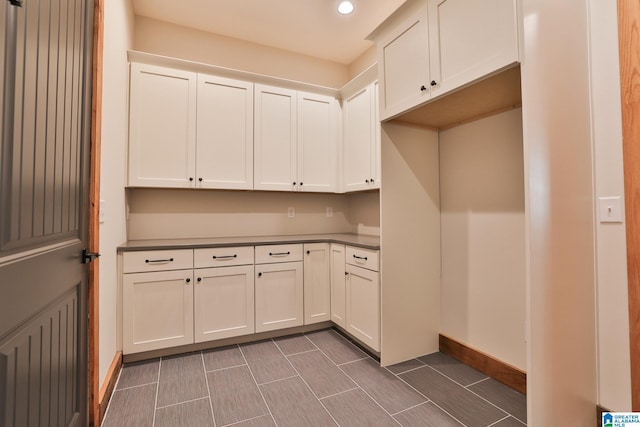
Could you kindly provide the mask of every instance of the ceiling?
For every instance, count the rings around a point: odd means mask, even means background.
[[[381,22],[401,5],[406,0],[351,0],[355,7],[354,13],[344,16],[337,13],[338,0],[131,0],[135,14],[146,17],[217,34],[303,54],[344,64],[350,64],[373,44],[364,38],[377,27]]]

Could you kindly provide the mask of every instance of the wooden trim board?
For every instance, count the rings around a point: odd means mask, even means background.
[[[118,377],[123,365],[123,361],[122,352],[118,351],[114,357],[106,375],[105,381],[100,389],[98,405],[99,420],[98,421],[100,426],[102,422],[107,408],[115,388]]]
[[[440,333],[439,338],[439,347],[440,351],[497,380],[521,393],[526,394],[526,373],[515,367],[499,360],[478,350],[461,343],[454,339]]]
[[[99,249],[99,210],[100,188],[100,169],[102,101],[103,37],[104,11],[104,0],[94,0],[93,45],[93,71],[90,155],[89,224],[89,251],[98,253]],[[96,427],[100,425],[99,388],[99,258],[89,265],[89,344],[89,370],[88,374],[89,390],[89,424]]]
[[[635,1],[618,0],[618,19],[622,114],[623,152],[625,199],[627,259],[629,326],[630,331],[631,385],[632,411],[640,411],[640,199],[638,195],[640,191],[640,176],[637,172],[640,168],[640,98],[640,88],[638,84],[638,75],[640,71],[640,3]]]

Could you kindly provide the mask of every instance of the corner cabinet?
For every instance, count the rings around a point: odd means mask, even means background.
[[[163,67],[136,63],[131,63],[130,102],[129,172],[128,186],[138,187],[248,189],[253,189],[253,83],[205,75]]]
[[[339,120],[337,99],[331,97],[264,85],[256,85],[255,110],[255,174],[254,189],[261,190],[322,192],[335,192],[337,187],[336,183],[337,179],[336,167]]]
[[[517,14],[516,0],[409,0],[370,36],[376,43],[380,68],[380,115],[382,120],[387,120],[440,96],[516,64],[519,60]]]
[[[343,100],[343,174],[343,191],[347,192],[380,188],[380,173],[379,169],[380,151],[380,126],[378,118],[377,95],[378,83],[372,83]]]

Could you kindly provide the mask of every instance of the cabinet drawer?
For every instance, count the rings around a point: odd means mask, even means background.
[[[302,244],[290,244],[286,245],[278,245],[256,246],[255,249],[255,263],[258,264],[275,263],[284,262],[303,261],[302,253],[303,251]]]
[[[253,246],[247,246],[243,247],[226,247],[199,249],[194,249],[194,268],[203,268],[242,265],[249,265],[254,263],[254,250]]]
[[[377,271],[379,270],[379,251],[361,248],[346,246],[346,263],[349,264],[359,266],[370,270]]]
[[[184,249],[182,250],[141,251],[139,252],[125,252],[123,255],[123,273],[159,271],[186,269],[193,269],[193,249]]]

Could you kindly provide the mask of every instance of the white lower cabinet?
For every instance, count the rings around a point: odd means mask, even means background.
[[[346,276],[345,253],[345,245],[333,243],[330,246],[331,296],[331,321],[342,328],[346,329]]]
[[[304,316],[302,244],[290,245],[259,246],[255,248],[256,255],[256,263],[264,263],[255,265],[255,332],[262,332],[304,325]]]
[[[250,334],[255,332],[254,315],[254,265],[249,265],[239,266],[195,269],[194,311],[195,342],[202,342]]]
[[[304,324],[311,324],[330,320],[331,300],[330,273],[330,244],[326,243],[309,243],[304,245]]]
[[[346,285],[346,319],[347,323],[346,330],[356,338],[374,350],[380,351],[380,306],[379,277],[378,272],[359,267],[352,265],[346,265],[347,276]]]
[[[193,343],[194,336],[193,321],[193,270],[175,270],[140,273],[124,274],[123,283],[123,350],[125,354],[152,350]]]

